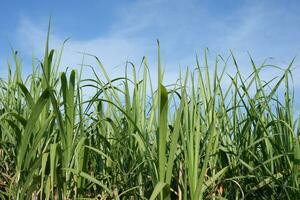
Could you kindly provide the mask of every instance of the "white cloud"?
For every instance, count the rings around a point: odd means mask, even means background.
[[[250,3],[242,3],[238,9],[234,9],[225,15],[215,15],[206,1],[167,1],[158,0],[154,1],[137,1],[119,9],[117,20],[109,28],[108,34],[86,40],[72,39],[67,42],[63,58],[62,66],[68,66],[75,67],[81,63],[81,56],[78,51],[90,53],[98,56],[104,64],[109,74],[113,76],[123,75],[124,64],[127,59],[134,62],[138,67],[143,56],[147,55],[154,79],[156,74],[156,38],[160,38],[161,44],[163,64],[166,68],[166,80],[173,83],[176,79],[180,68],[184,70],[187,65],[192,69],[195,64],[195,53],[197,52],[202,59],[202,49],[209,46],[212,61],[219,52],[225,57],[229,55],[229,49],[233,50],[245,74],[249,74],[251,70],[247,51],[249,51],[260,64],[266,58],[270,56],[278,58],[270,61],[282,65],[283,61],[288,62],[291,57],[298,53],[300,43],[293,40],[294,34],[290,39],[284,35],[278,36],[277,33],[285,33],[281,27],[277,27],[276,24],[284,25],[284,17],[288,19],[293,17],[291,13],[258,1]],[[22,17],[18,31],[19,43],[23,48],[28,50],[28,46],[33,48],[39,58],[43,55],[46,28],[46,24],[42,27],[34,23],[32,19]],[[65,38],[55,33],[51,35],[51,46],[58,49]],[[268,72],[264,74],[264,78],[268,79],[276,75]],[[300,76],[295,74],[296,78],[295,85],[300,85]],[[87,60],[87,63],[95,64],[92,60]],[[55,24],[51,27],[55,29]]]

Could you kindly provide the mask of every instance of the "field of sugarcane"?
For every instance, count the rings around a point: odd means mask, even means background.
[[[98,57],[86,54],[98,64],[91,68],[92,73],[87,77],[82,77],[82,70],[66,70],[59,68],[63,49],[58,51],[49,49],[49,31],[46,41],[44,58],[38,63],[33,63],[31,74],[25,78],[21,70],[21,61],[17,52],[12,52],[13,62],[8,63],[8,75],[0,78],[0,199],[22,200],[27,199],[154,199],[164,200],[171,199],[193,200],[206,199],[300,199],[300,122],[295,110],[299,106],[294,101],[294,96],[292,76],[293,61],[287,66],[257,65],[249,55],[249,62],[252,67],[252,73],[248,76],[244,76],[233,54],[227,59],[218,56],[211,66],[205,51],[203,56],[195,58],[195,67],[180,73],[176,82],[168,85],[164,84],[164,71],[161,66],[160,47],[158,42],[157,71],[157,83],[153,81],[146,58],[141,59],[143,64],[136,66],[128,61],[124,67],[124,76],[112,79]],[[268,81],[262,79],[261,73],[265,68],[279,70],[282,74]],[[235,69],[235,74],[226,73],[229,60]],[[94,91],[89,97],[85,96],[86,91]]]

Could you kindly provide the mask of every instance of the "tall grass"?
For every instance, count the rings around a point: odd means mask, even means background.
[[[49,34],[48,32],[43,61],[37,64],[33,63],[32,73],[26,78],[22,76],[21,63],[17,52],[12,51],[13,63],[8,63],[8,77],[0,80],[0,198],[5,199],[184,199],[298,199],[300,195],[300,122],[294,111],[294,97],[291,84],[291,70],[293,63],[282,69],[282,75],[267,82],[261,80],[261,70],[278,66],[256,65],[252,58],[249,59],[253,69],[251,75],[244,79],[233,53],[227,61],[218,56],[213,66],[210,66],[205,51],[202,65],[196,56],[196,68],[179,74],[177,82],[167,88],[163,83],[163,70],[160,63],[160,47],[158,42],[158,76],[157,88],[153,87],[152,79],[146,57],[138,71],[133,63],[128,62],[125,67],[125,75],[112,80],[97,56],[90,55],[98,64],[91,69],[92,74],[87,80],[81,77],[81,71],[72,70],[59,73],[60,62],[63,48],[59,51],[49,49]],[[230,60],[236,69],[235,74],[225,74]],[[95,91],[91,98],[82,98],[87,87]],[[95,68],[99,68],[104,79],[100,78]],[[279,92],[279,88],[284,88],[284,92]]]

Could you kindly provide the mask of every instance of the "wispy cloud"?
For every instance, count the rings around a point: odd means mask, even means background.
[[[215,14],[216,8],[207,1],[171,1],[156,0],[154,1],[136,1],[120,8],[117,13],[116,19],[108,28],[107,34],[87,40],[72,39],[66,44],[62,65],[75,67],[80,63],[82,58],[78,52],[86,52],[99,56],[110,74],[117,76],[123,74],[124,64],[127,59],[138,65],[145,54],[149,59],[149,65],[154,73],[156,68],[156,39],[159,38],[161,42],[163,63],[166,68],[166,80],[174,80],[180,68],[185,68],[186,64],[193,68],[195,61],[195,52],[202,54],[202,50],[207,46],[210,50],[212,58],[220,53],[225,57],[229,55],[229,49],[233,50],[245,73],[250,72],[248,50],[259,63],[268,57],[276,57],[271,62],[282,65],[299,52],[300,41],[295,39],[300,29],[286,23],[295,20],[293,14],[275,5],[271,6],[265,2],[255,1],[251,3],[242,3],[237,7],[231,7],[229,11]],[[33,48],[37,55],[42,55],[46,30],[46,21],[44,26],[36,25],[33,19],[23,17],[20,22],[18,33],[19,42],[26,50],[29,46]],[[65,38],[54,32],[51,36],[52,47],[59,48]],[[266,78],[273,77],[272,73],[265,73]],[[300,81],[296,81],[297,86]]]

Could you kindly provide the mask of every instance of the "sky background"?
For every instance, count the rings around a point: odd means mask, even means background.
[[[140,64],[143,56],[147,56],[151,72],[156,73],[156,54],[157,50],[156,39],[160,40],[162,52],[162,62],[166,72],[166,81],[173,82],[181,70],[188,66],[192,69],[195,65],[195,58],[196,52],[201,59],[204,48],[209,48],[209,58],[213,62],[216,55],[220,54],[225,58],[230,55],[230,49],[234,53],[242,70],[246,74],[251,71],[248,53],[249,52],[258,64],[268,58],[268,63],[285,67],[296,55],[295,68],[293,72],[295,89],[300,89],[299,55],[300,51],[300,1],[295,0],[283,1],[275,0],[271,1],[255,0],[248,1],[226,0],[211,1],[175,0],[171,1],[161,0],[140,0],[136,1],[122,0],[117,1],[111,0],[75,0],[71,1],[55,0],[50,1],[32,0],[23,1],[11,0],[0,0],[0,77],[5,77],[6,71],[6,61],[11,58],[11,46],[21,54],[24,74],[28,74],[31,69],[31,58],[33,52],[37,59],[42,59],[49,16],[52,16],[50,44],[52,48],[59,49],[65,39],[70,38],[66,45],[62,64],[62,68],[68,67],[75,68],[81,63],[82,57],[78,52],[87,52],[98,56],[104,64],[109,74],[116,76],[123,74],[124,64],[127,60],[133,61],[136,65]],[[276,76],[279,72],[270,70],[263,74],[266,79]],[[87,71],[84,76],[90,76]]]

